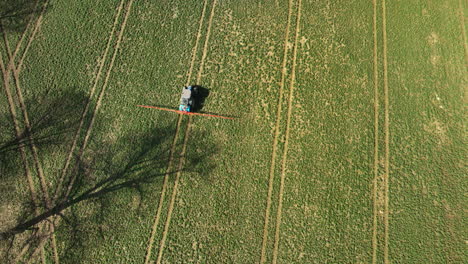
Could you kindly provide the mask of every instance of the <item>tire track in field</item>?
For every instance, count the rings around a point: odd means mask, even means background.
[[[5,90],[10,108],[10,112],[14,124],[16,137],[19,140],[21,136],[13,100],[9,86],[10,78],[10,72],[13,71],[17,94],[25,121],[28,139],[30,140],[34,158],[35,165],[38,171],[45,202],[47,207],[49,207],[49,199],[47,187],[45,183],[41,166],[38,160],[37,150],[36,149],[31,134],[31,129],[26,109],[19,84],[19,78],[18,73],[14,67],[14,61],[33,19],[31,18],[22,34],[13,54],[11,54],[6,32],[3,28],[1,21],[0,22],[0,28],[3,33],[4,42],[9,61],[6,69],[2,58],[0,58]],[[39,201],[35,190],[34,183],[29,168],[23,143],[21,144],[19,149],[30,191],[35,214],[39,215]],[[45,252],[43,246],[40,247],[42,263],[45,263]],[[53,238],[53,245],[54,253],[56,253],[55,235]],[[46,7],[46,3],[40,13],[41,18]],[[43,226],[39,225],[37,230],[42,231]],[[37,1],[33,10],[37,10],[38,3]]]
[[[90,124],[87,129],[84,142],[78,154],[78,159],[81,158],[86,146],[91,131],[94,123],[96,114],[101,104],[110,75],[118,51],[122,40],[123,33],[125,30],[126,24],[130,13],[133,0],[130,0],[126,9],[126,13],[119,32],[115,46],[115,48],[106,76],[105,80],[92,116]],[[122,10],[125,0],[122,0],[119,6],[112,30],[106,47],[105,54],[102,59],[95,82],[89,96],[87,104],[85,108],[88,110],[91,98],[94,93],[105,62],[112,38],[112,36],[118,23],[118,19]],[[54,201],[57,202],[61,187],[67,170],[65,169],[59,180],[60,185],[58,185],[54,196]],[[53,244],[55,245],[54,227],[60,219],[54,217],[51,223],[51,233]],[[65,193],[64,199],[69,196],[76,177],[72,177]],[[80,126],[77,132],[78,137],[87,112],[86,110],[82,116],[80,122]],[[72,155],[77,142],[75,142],[76,137],[73,143],[70,156]],[[70,160],[67,158],[66,167],[68,168]],[[45,244],[45,240],[42,244]]]
[[[73,139],[72,145],[69,152],[56,187],[55,192],[53,196],[53,202],[57,203],[61,192],[63,182],[65,178],[74,151],[76,147],[79,136],[84,123],[85,118],[90,106],[91,101],[97,87],[110,47],[111,43],[117,27],[120,16],[125,0],[121,0],[118,8],[116,13],[112,29],[109,35],[108,41],[103,55],[101,58],[97,74],[94,81],[93,85],[90,91],[88,99],[81,117],[79,125]],[[54,231],[51,234],[53,249],[54,247],[54,255],[56,263],[58,263],[58,255],[55,236]],[[51,222],[52,232],[58,222],[55,216]],[[65,200],[68,195],[69,191],[67,189],[67,193],[64,197]],[[20,63],[24,60],[24,56],[20,59]],[[17,71],[21,69],[21,63]],[[73,177],[71,183],[73,183],[74,179]],[[70,185],[68,189],[71,189]],[[37,29],[38,27],[34,28]]]
[[[110,76],[120,45],[129,15],[131,11],[131,7],[134,0],[130,0],[126,8],[126,12],[117,39],[114,52],[110,63],[102,89],[99,95],[98,100],[91,117],[90,125],[88,126],[83,144],[79,151],[77,159],[80,159],[83,154],[90,136],[95,119],[97,113],[100,107]],[[70,193],[76,178],[73,175],[68,186],[65,194],[63,199],[67,199]],[[52,226],[56,225],[60,219],[54,218],[52,221]],[[118,10],[118,14],[120,14],[122,5],[125,0],[122,0]],[[57,188],[56,194],[59,195],[59,189]],[[99,69],[102,70],[101,66],[105,63],[103,61]],[[116,22],[114,22],[113,29],[115,28]],[[116,21],[118,20],[119,15],[116,16]],[[51,233],[52,237],[55,233]],[[106,46],[106,51],[108,51],[107,48]]]
[[[33,31],[30,38],[29,39],[22,56],[19,61],[17,69],[19,73],[20,72],[25,58],[27,53],[28,53],[29,48],[30,48],[33,41],[42,24],[43,17],[43,13],[46,9],[48,0],[43,8],[43,10],[36,23]],[[12,61],[12,65],[13,63],[15,61]],[[12,67],[13,69],[13,64]]]
[[[269,178],[267,199],[267,203],[265,213],[261,254],[260,263],[265,263],[266,248],[268,236],[269,216],[270,218],[271,203],[273,188],[274,176],[276,161],[276,156],[279,134],[280,134],[279,129],[281,120],[282,104],[285,82],[287,71],[286,65],[287,65],[288,42],[291,24],[292,12],[293,0],[289,0],[288,7],[288,16],[287,25],[285,33],[284,46],[281,77],[276,117],[275,131],[273,143],[272,150],[271,164],[269,172]]]
[[[14,61],[13,64],[13,68],[11,71],[13,75],[14,82],[16,90],[17,99],[19,103],[22,114],[23,114],[24,124],[26,131],[26,135],[30,143],[30,146],[33,156],[34,165],[36,168],[40,182],[41,187],[46,208],[51,208],[51,206],[48,188],[45,179],[43,171],[42,166],[39,161],[37,149],[33,138],[32,133],[29,117],[26,106],[24,102],[23,94],[21,88],[18,71],[16,69]],[[12,61],[12,56],[11,52],[5,31],[3,31],[3,36],[9,60]],[[10,72],[7,72],[8,77]]]
[[[175,150],[178,136],[183,116],[179,115],[173,140],[170,151],[168,165],[165,174],[161,193],[157,210],[152,227],[150,238],[148,242],[145,258],[145,264],[149,263],[152,251],[153,244],[156,232],[158,227],[166,192],[168,180],[174,157]],[[192,57],[190,66],[187,77],[186,86],[190,84],[190,83],[199,43],[202,33],[203,20],[205,16],[207,5],[208,0],[204,0],[204,4],[201,16],[199,21],[199,25],[197,33],[196,41],[194,47],[192,51]]]
[[[30,18],[16,46],[13,54],[11,53],[5,31],[3,29],[5,44],[9,58],[9,63],[7,69],[7,80],[9,83],[10,73],[12,70],[18,98],[23,115],[25,126],[27,133],[28,139],[31,143],[30,147],[32,151],[34,163],[37,170],[40,181],[41,187],[46,205],[47,208],[51,208],[51,202],[42,167],[39,161],[38,154],[31,131],[31,127],[27,110],[23,97],[20,85],[19,74],[25,58],[32,43],[35,38],[37,32],[38,32],[42,22],[43,16],[49,4],[49,0],[46,0],[42,5],[40,14],[34,26],[34,28],[19,62],[19,66],[15,67],[15,60],[17,56],[29,28],[33,20],[33,17]],[[53,250],[54,260],[55,263],[59,263],[54,226],[51,222],[49,226],[52,232],[52,244],[51,246]],[[41,256],[43,264],[45,261],[45,254],[43,246],[41,246]],[[36,1],[33,10],[33,14],[37,9],[40,1]],[[36,214],[40,213],[36,209]]]
[[[52,235],[53,230],[47,231],[47,230],[42,233],[43,234],[38,235],[38,239],[36,242],[37,246],[32,250],[32,252],[27,260],[22,262],[23,263],[30,263],[33,259],[34,255],[36,255],[39,249],[40,248],[44,246],[47,241],[48,237]],[[28,243],[23,247],[18,255],[17,255],[12,263],[19,263],[24,256],[30,248],[31,243]],[[45,260],[44,263],[46,263]]]
[[[166,240],[168,234],[176,197],[177,193],[180,176],[185,162],[184,156],[186,152],[190,129],[191,128],[192,116],[189,116],[184,137],[184,140],[181,153],[180,158],[173,189],[167,215],[166,221],[159,248],[157,261],[156,262],[157,264],[161,263]],[[211,33],[211,29],[216,7],[217,1],[218,0],[214,0],[212,6],[208,22],[207,31],[200,64],[199,70],[197,76],[196,83],[200,84],[208,50],[208,46]]]
[[[465,67],[467,67],[468,65],[468,46],[467,42],[468,42],[466,33],[465,22],[464,16],[463,5],[461,0],[459,0],[459,6],[460,12],[459,17],[460,15],[460,21],[462,34],[463,44],[465,55]]]
[[[288,108],[286,124],[285,139],[284,148],[281,167],[282,166],[280,182],[280,188],[279,192],[277,213],[275,231],[275,237],[273,253],[273,259],[272,263],[276,264],[279,250],[280,230],[282,211],[282,205],[284,193],[284,185],[286,173],[286,165],[288,149],[289,141],[290,126],[292,114],[292,104],[294,100],[294,87],[296,75],[297,55],[297,50],[299,38],[302,0],[298,0],[297,14],[296,23],[295,38],[292,63],[291,75],[290,86],[290,92],[288,100]]]
[[[131,8],[134,0],[130,0],[126,7],[126,11],[117,40],[114,52],[112,56],[110,64],[100,93],[97,101],[96,105],[92,114],[91,120],[86,132],[83,144],[78,154],[77,159],[80,160],[85,150],[92,131],[97,113],[102,103],[103,98],[105,94],[108,82],[117,56],[125,29],[129,16],[131,12]],[[77,177],[73,176],[69,184],[66,192],[65,197],[68,197],[70,193],[76,178]]]
[[[207,5],[208,0],[204,0],[204,4],[201,17],[200,16],[199,24],[196,41],[194,47],[192,51],[192,57],[190,67],[187,78],[186,85],[189,85],[191,78],[192,72],[193,74],[193,69],[195,61],[199,43],[200,39],[201,39],[203,22],[206,11]]]
[[[48,6],[49,2],[49,0],[47,0],[42,4],[41,11],[38,18],[35,23],[33,31],[29,39],[25,49],[16,69],[17,69],[19,73],[25,57],[32,43],[35,38],[36,34],[39,30],[40,27],[42,23],[43,16]],[[9,71],[14,69],[14,61],[20,49],[20,48],[32,21],[33,21],[33,18],[31,18],[26,26],[26,27],[20,39],[15,48],[15,50],[12,56],[12,59],[10,59],[7,69]],[[39,3],[39,0],[35,3],[34,12],[36,11]]]
[[[31,263],[35,260],[35,256],[38,252],[39,248],[43,248],[45,245],[49,236],[51,235],[50,231],[48,232],[45,231],[39,238],[38,245],[35,249],[32,250],[32,252],[24,263],[28,263],[27,264]],[[45,261],[45,256],[41,256],[43,260],[43,263],[47,263]],[[19,258],[17,258],[18,261],[16,262],[19,262]]]
[[[80,159],[83,154],[89,139],[90,134],[92,130],[96,115],[99,109],[103,99],[110,76],[122,39],[131,9],[134,0],[130,0],[126,7],[126,12],[117,39],[115,46],[114,52],[112,56],[110,64],[100,93],[96,105],[92,114],[91,120],[89,125],[87,129],[83,144],[78,153],[77,159]],[[111,41],[111,37],[114,33],[117,22],[123,7],[124,0],[122,0],[119,6],[112,30],[106,49],[105,53],[107,53]],[[72,176],[64,195],[64,199],[67,199],[72,189],[76,176]],[[57,186],[56,193],[54,198],[56,202],[61,191]],[[98,71],[102,73],[102,68],[105,63],[105,56],[101,59],[103,60]],[[60,219],[54,218],[51,225],[56,225]],[[95,85],[93,85],[93,89],[95,90],[98,80],[98,77],[96,77]],[[85,112],[80,123],[81,127],[81,121],[85,122],[84,121],[84,117],[86,114]],[[80,130],[76,131],[79,135]],[[89,100],[87,106],[89,109]],[[63,179],[61,179],[62,183],[63,185]],[[74,142],[74,143],[76,147],[76,142]],[[53,237],[54,233],[51,234]],[[73,152],[73,149],[70,151]],[[91,94],[89,98],[91,98]],[[66,176],[66,170],[65,173]]]
[[[385,160],[384,165],[385,169],[384,178],[384,233],[384,263],[389,264],[389,252],[388,248],[389,242],[389,169],[390,171],[389,165],[390,153],[389,146],[390,142],[389,129],[389,98],[388,75],[387,50],[387,43],[386,20],[386,5],[385,0],[382,0],[382,20],[383,42],[383,70],[384,92],[384,101],[385,117],[384,121],[385,141]]]
[[[8,70],[5,67],[1,53],[0,54],[0,68],[2,72],[4,89],[7,99],[10,113],[14,127],[15,133],[17,140],[21,140],[21,131],[19,126],[14,103],[10,89],[8,80],[9,78]],[[33,204],[34,210],[36,217],[40,213],[38,209],[39,207],[39,203],[33,180],[31,174],[29,170],[26,153],[24,149],[24,145],[20,142],[19,149],[20,155],[23,165],[25,172],[26,179],[27,179],[31,197],[31,200]],[[45,254],[43,247],[40,248],[43,261]],[[39,231],[43,228],[40,224],[38,227]]]
[[[33,156],[33,162],[35,167],[37,171],[42,193],[45,206],[48,209],[52,208],[52,206],[47,185],[42,166],[40,162],[37,148],[35,144],[34,138],[32,134],[32,130],[27,109],[24,101],[23,94],[21,88],[19,76],[19,70],[16,68],[15,63],[13,56],[9,47],[8,39],[5,30],[2,30],[3,34],[4,42],[6,47],[8,58],[12,66],[11,71],[13,75],[16,91],[17,99],[19,103],[23,116],[24,125],[26,130],[26,135],[30,143],[30,148],[32,152]],[[54,227],[53,225],[49,225],[52,231],[52,247],[54,258],[54,262],[58,264],[59,260],[56,244],[55,234],[53,233]],[[25,49],[23,57],[27,51]],[[11,75],[7,72],[8,77]]]
[[[102,72],[111,44],[114,35],[117,27],[119,18],[125,2],[125,0],[121,0],[118,8],[116,13],[112,29],[109,35],[106,47],[104,52],[100,60],[98,71],[93,83],[93,85],[89,93],[88,99],[80,119],[80,122],[77,130],[75,133],[72,144],[69,151],[65,164],[61,172],[54,195],[54,201],[58,200],[61,190],[64,179],[65,181],[66,174],[72,158],[82,128],[84,124],[85,118],[87,114],[98,83],[100,79]]]
[[[378,83],[378,58],[377,49],[378,45],[377,40],[377,0],[373,0],[373,39],[374,43],[373,52],[373,67],[374,89],[374,160],[373,171],[374,175],[373,182],[373,223],[372,246],[372,264],[377,264],[377,249],[378,245],[377,238],[377,227],[378,223],[377,214],[378,209],[377,204],[377,195],[378,187],[377,189],[378,173],[379,149],[378,145],[379,137],[378,139],[379,131],[378,127],[379,123],[379,118]]]

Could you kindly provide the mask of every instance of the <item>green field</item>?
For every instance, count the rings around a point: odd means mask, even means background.
[[[468,77],[467,2],[460,0],[434,1],[392,1],[226,0],[108,1],[0,0],[2,92],[0,98],[0,251],[2,263],[400,263],[464,263],[468,262],[466,208],[467,173],[466,112]],[[179,114],[137,107],[143,105],[177,108],[183,85],[198,85],[208,90],[202,111],[237,118],[233,120]]]

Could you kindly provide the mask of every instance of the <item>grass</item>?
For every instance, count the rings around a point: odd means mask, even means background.
[[[70,195],[70,202],[56,228],[58,258],[61,263],[142,263],[146,259],[165,263],[255,263],[260,262],[301,263],[466,263],[463,198],[466,148],[464,144],[464,92],[466,85],[466,65],[461,15],[466,9],[460,1],[434,2],[386,2],[384,15],[382,1],[369,2],[355,1],[242,1],[166,1],[160,2],[123,0],[102,2],[82,1],[78,4],[53,1],[29,50],[20,73],[21,86],[32,121],[41,163],[50,189],[56,186],[88,99],[89,105],[66,178],[77,176]],[[9,150],[1,153],[2,193],[2,230],[13,226],[23,213],[30,219],[29,192],[19,155]],[[235,121],[184,115],[178,128],[178,116],[171,113],[139,108],[135,105],[177,106],[180,89],[187,81],[210,89],[203,111],[238,116]],[[6,97],[0,96],[1,125],[0,142],[8,142],[14,135]],[[54,246],[48,242],[45,246],[45,263],[54,263]],[[96,108],[94,123],[82,156],[79,151]],[[17,256],[21,240],[17,239],[13,251],[3,251],[6,259]],[[31,152],[27,149],[29,167],[40,191]],[[8,32],[9,45],[13,48],[21,33]],[[171,147],[175,149],[172,168],[168,168]],[[159,206],[162,210],[158,223],[153,224]],[[5,62],[6,50],[3,41],[0,50]],[[373,14],[378,43],[374,43]],[[155,229],[154,240],[149,240],[153,225]],[[121,42],[117,44],[125,20]],[[96,82],[96,92],[88,94]]]

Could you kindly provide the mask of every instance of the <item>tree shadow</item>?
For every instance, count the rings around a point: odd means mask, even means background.
[[[176,151],[173,157],[172,169],[168,167],[170,148],[175,132],[173,127],[163,127],[154,129],[145,133],[133,134],[121,139],[122,142],[127,142],[134,146],[135,151],[128,156],[120,159],[115,158],[120,150],[107,151],[95,156],[93,162],[80,163],[82,181],[78,182],[72,195],[72,203],[92,203],[97,208],[93,214],[84,216],[77,212],[78,208],[74,206],[70,209],[75,211],[76,217],[61,228],[62,238],[66,237],[62,242],[65,248],[64,254],[59,257],[66,262],[73,262],[81,256],[86,255],[87,251],[95,249],[96,237],[104,242],[106,237],[111,237],[122,232],[133,232],[116,226],[108,227],[116,213],[115,205],[119,200],[116,196],[133,197],[138,197],[138,203],[132,211],[125,211],[130,215],[145,215],[143,203],[153,202],[154,188],[160,189],[167,171],[168,181],[173,181],[176,173],[181,172],[188,173],[202,177],[211,173],[216,165],[212,158],[219,150],[214,141],[206,140],[202,146],[196,141],[189,141],[187,149],[199,149],[182,156]],[[178,162],[183,157],[186,163],[183,168],[178,167]],[[95,181],[95,185],[82,188],[91,181]],[[106,175],[100,180],[96,179],[95,175]],[[211,138],[207,133],[199,137]],[[180,150],[180,144],[175,148]]]
[[[54,147],[70,144],[72,132],[76,130],[80,121],[83,109],[83,104],[89,99],[85,93],[73,91],[76,89],[71,88],[69,92],[65,92],[60,95],[51,95],[50,90],[32,99],[27,100],[25,103],[29,117],[31,131],[25,130],[25,123],[20,123],[20,136],[17,138],[14,131],[10,113],[0,116],[0,123],[3,127],[12,129],[0,129],[0,167],[2,168],[1,179],[15,175],[18,170],[18,165],[20,162],[18,152],[21,147],[28,151],[33,145],[42,153],[47,153],[54,151]]]
[[[3,30],[13,32],[20,32],[24,30],[29,21],[40,14],[45,7],[44,5],[47,0],[0,0],[0,19]],[[47,8],[51,7],[49,4]]]
[[[44,210],[39,216],[34,216],[32,208],[19,219],[17,225],[6,232],[0,234],[2,239],[13,241],[15,236],[34,229],[41,223],[57,217],[64,221],[58,226],[66,239],[61,241],[65,248],[61,257],[66,262],[75,260],[89,248],[89,244],[95,242],[95,232],[99,233],[102,238],[109,231],[98,227],[112,215],[109,209],[115,202],[117,193],[128,192],[134,192],[140,197],[139,202],[148,190],[148,186],[158,183],[165,176],[170,153],[170,145],[174,136],[174,128],[164,127],[154,129],[145,133],[133,134],[123,138],[116,145],[131,145],[133,152],[121,156],[121,149],[111,147],[106,149],[102,148],[89,151],[93,154],[81,158],[75,157],[73,168],[67,178],[77,178],[71,185],[67,184],[70,188],[70,192],[61,192],[60,198],[54,201],[54,207]],[[183,157],[186,161],[186,166],[180,170],[206,174],[215,167],[210,157],[218,151],[216,145],[212,143],[203,145],[203,151],[192,153]],[[84,218],[77,205],[84,202],[97,204],[98,210]],[[32,245],[39,245],[44,236],[36,235],[27,242]],[[178,172],[178,168],[174,166],[167,174],[171,175]],[[92,228],[85,221],[91,218],[93,219]],[[188,148],[195,147],[196,142],[190,143]],[[174,160],[178,160],[182,156],[174,155]],[[36,251],[30,250],[27,254],[32,255]],[[205,162],[204,166],[198,165]],[[142,208],[140,203],[138,209]]]
[[[51,89],[30,98],[25,101],[29,118],[31,130],[26,130],[24,122],[18,121],[20,129],[20,135],[17,139],[10,113],[3,113],[0,117],[0,159],[0,201],[1,208],[13,208],[2,213],[0,221],[1,225],[0,232],[7,230],[16,224],[26,221],[34,215],[37,208],[43,210],[43,204],[33,204],[27,186],[23,163],[19,151],[21,147],[26,154],[29,170],[35,179],[35,170],[31,156],[33,143],[40,158],[56,155],[62,150],[69,147],[73,132],[78,126],[83,110],[83,104],[89,98],[84,92],[77,92],[75,88],[60,90],[60,94],[54,94]],[[10,245],[5,246],[1,240],[0,256],[9,254],[4,249]],[[18,119],[23,120],[21,111],[17,109]],[[27,238],[24,241],[33,243],[33,239]],[[20,186],[24,186],[26,193],[22,192]]]

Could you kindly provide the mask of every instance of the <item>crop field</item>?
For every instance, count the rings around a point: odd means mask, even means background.
[[[467,1],[460,0],[367,0],[161,0],[63,1],[53,0],[0,0],[0,66],[2,73],[0,100],[0,258],[2,263],[380,263],[467,263],[467,118],[466,111],[468,79]],[[230,117],[234,120],[179,114],[136,106],[143,105],[170,108],[178,107],[181,89],[191,84],[202,87],[201,112]]]

